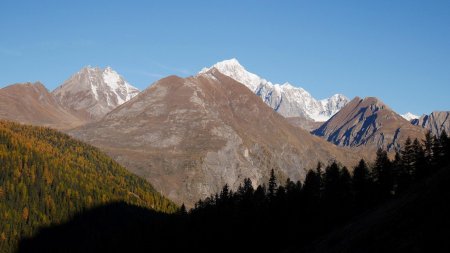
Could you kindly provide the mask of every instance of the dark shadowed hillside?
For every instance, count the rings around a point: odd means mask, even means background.
[[[428,180],[415,187],[403,197],[390,202],[353,220],[341,228],[314,242],[313,246],[299,251],[293,250],[292,252],[412,252],[450,252],[450,242],[448,238],[450,231],[450,189],[450,167],[447,167]]]

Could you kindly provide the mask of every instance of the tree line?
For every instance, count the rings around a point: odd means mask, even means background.
[[[228,236],[230,241],[251,245],[252,249],[272,251],[277,251],[285,245],[305,245],[318,236],[325,233],[355,217],[391,199],[399,197],[412,186],[417,185],[441,168],[450,164],[450,140],[445,131],[438,137],[427,133],[423,141],[407,139],[400,151],[395,154],[395,158],[390,160],[386,151],[379,149],[376,154],[376,158],[371,166],[363,159],[353,169],[351,174],[347,167],[343,167],[337,161],[325,166],[319,163],[316,168],[308,172],[303,183],[299,181],[294,182],[289,179],[284,183],[278,182],[275,171],[271,170],[270,179],[267,185],[263,184],[254,189],[251,181],[247,177],[235,192],[231,191],[228,185],[224,186],[221,192],[196,203],[195,207],[188,213],[182,208],[180,212],[185,214],[191,225],[201,231],[210,231],[203,235],[211,241],[222,240],[209,235],[220,234]],[[255,238],[254,245],[248,242]]]

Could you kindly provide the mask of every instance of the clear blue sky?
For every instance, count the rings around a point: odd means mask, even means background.
[[[317,98],[323,98],[340,92],[351,98],[355,96],[377,96],[400,113],[410,111],[417,114],[427,113],[433,110],[450,110],[450,1],[407,0],[367,1],[362,0],[348,1],[212,1],[81,1],[34,1],[0,0],[0,87],[17,82],[40,80],[51,90],[85,65],[105,67],[110,66],[122,75],[131,83],[141,89],[162,77],[172,74],[186,76],[194,74],[202,68],[221,60],[236,57],[248,70],[274,82],[288,82],[304,88]]]

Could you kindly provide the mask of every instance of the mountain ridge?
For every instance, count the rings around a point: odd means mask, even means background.
[[[38,82],[33,83],[27,82],[29,83],[18,83],[10,85],[0,89],[0,118],[18,122],[51,127],[61,129],[69,129],[86,123],[87,119],[75,114],[69,109],[60,104],[46,88],[42,83]]]
[[[443,130],[444,132],[444,129],[448,135],[450,132],[450,111],[435,111],[431,113],[427,115],[427,114],[422,115],[420,118],[414,119],[410,121],[413,125],[421,127],[429,131],[434,135],[436,136],[440,136]]]
[[[299,87],[295,87],[289,83],[279,84],[274,84],[261,77],[246,70],[235,57],[231,59],[219,62],[208,68],[204,68],[197,74],[202,74],[213,68],[215,68],[223,74],[226,75],[243,84],[263,100],[265,103],[285,117],[306,117],[315,121],[325,121],[342,108],[350,100],[341,94],[336,94],[328,98],[320,100],[315,99],[304,89]]]

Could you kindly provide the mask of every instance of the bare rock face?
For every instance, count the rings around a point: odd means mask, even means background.
[[[138,94],[139,90],[128,83],[116,72],[109,67],[105,69],[87,67],[82,69],[71,77],[60,86],[52,92],[56,99],[62,104],[81,115],[85,115],[93,120],[99,119],[118,106],[129,100]]]
[[[312,133],[325,139],[339,146],[358,147],[365,147],[371,149],[385,148],[389,151],[398,150],[408,137],[421,139],[425,136],[423,129],[413,126],[401,116],[396,113],[378,99],[373,97],[368,97],[363,99],[356,97],[329,120],[317,129],[312,132]]]
[[[40,82],[34,83],[26,83],[14,84],[1,89],[0,90],[0,119],[4,119],[28,124],[51,127],[58,129],[68,129],[87,123],[84,118],[75,116],[72,112],[61,105],[58,102]]]
[[[418,119],[414,119],[410,121],[414,125],[422,127],[430,131],[434,135],[440,136],[440,135],[444,129],[448,135],[450,132],[450,111],[435,111],[428,115],[423,115]]]
[[[352,151],[340,149],[325,141],[291,125],[245,86],[213,68],[199,75],[183,79],[175,76],[171,76],[158,81],[132,99],[112,111],[99,121],[70,131],[71,135],[88,142],[102,149],[131,171],[145,178],[166,196],[179,203],[184,203],[191,206],[197,201],[219,191],[225,183],[234,189],[246,178],[250,178],[255,185],[267,181],[271,169],[275,170],[280,179],[289,177],[294,180],[303,179],[307,169],[314,168],[318,161],[327,162],[334,159],[353,166],[360,157]]]

